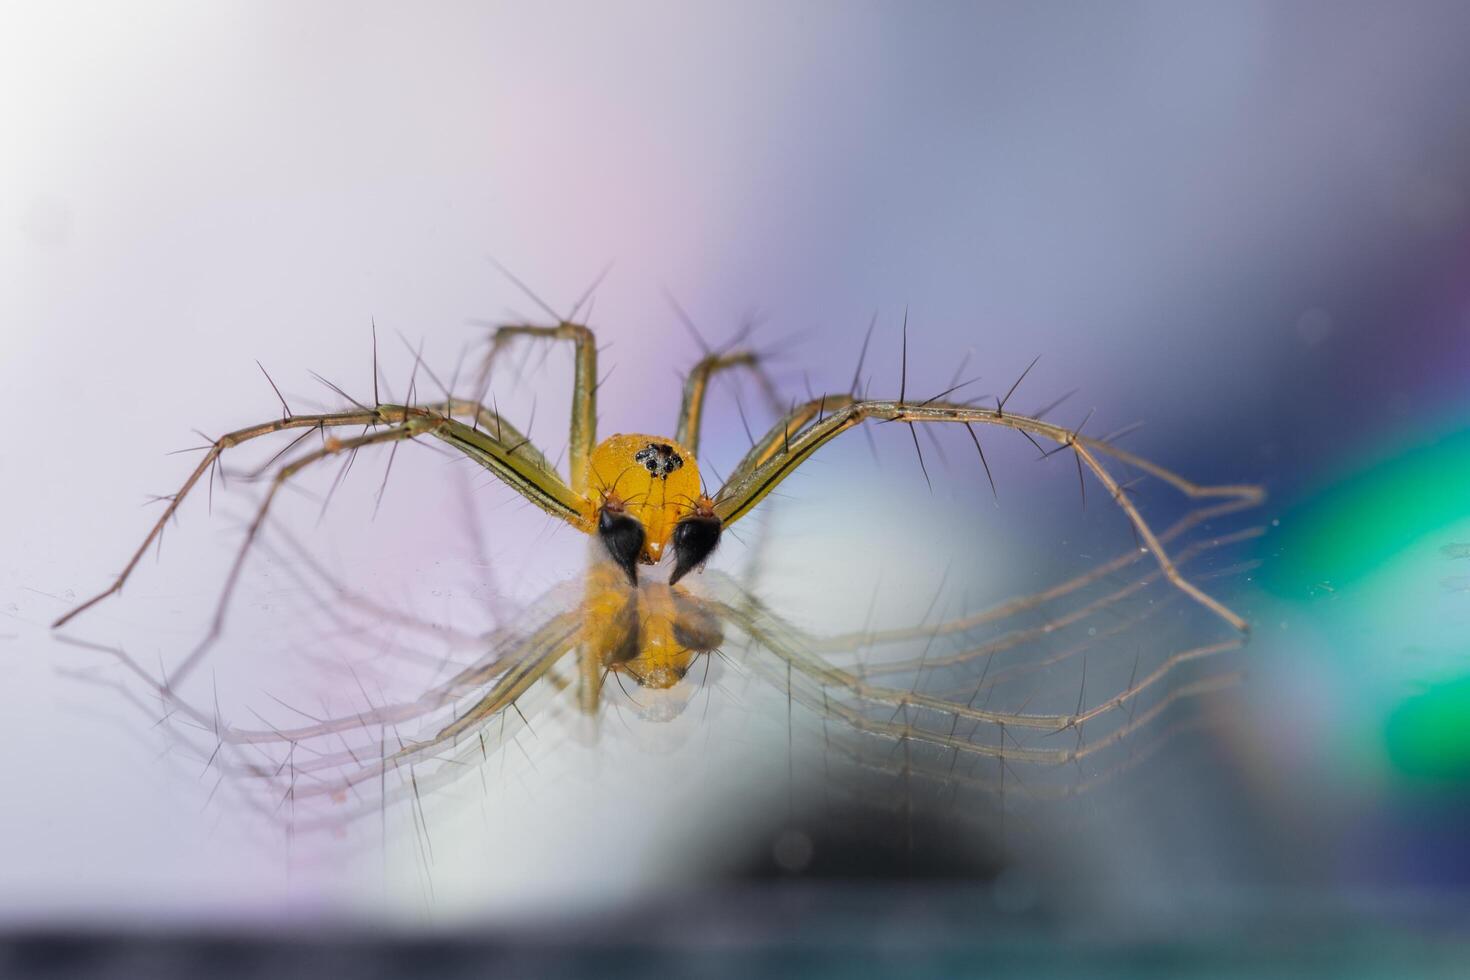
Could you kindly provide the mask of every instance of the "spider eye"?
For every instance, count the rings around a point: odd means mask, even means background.
[[[721,521],[715,517],[691,516],[682,520],[676,525],[672,538],[676,561],[669,580],[671,586],[690,571],[702,565],[714,550],[718,543],[722,528]]]
[[[637,585],[636,565],[645,541],[645,529],[640,521],[624,513],[616,513],[605,507],[600,511],[598,523],[598,534],[613,560],[625,571],[631,584]]]

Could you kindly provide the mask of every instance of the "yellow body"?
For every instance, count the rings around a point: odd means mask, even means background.
[[[623,572],[610,562],[594,562],[588,573],[586,589],[578,610],[580,625],[578,640],[580,707],[590,715],[597,713],[603,685],[609,671],[633,680],[642,690],[666,692],[657,703],[641,702],[649,720],[667,720],[680,714],[692,693],[678,686],[696,657],[719,647],[724,635],[718,618],[698,599],[679,587],[656,581],[630,586]]]
[[[694,654],[675,637],[675,623],[678,615],[672,590],[668,585],[660,582],[653,582],[645,585],[639,592],[641,632],[640,647],[637,658],[626,665],[625,669],[638,678],[640,685],[655,689],[667,689],[678,683],[686,672]]]
[[[685,673],[695,652],[675,635],[677,621],[685,632],[693,631],[691,610],[682,607],[695,601],[659,581],[631,588],[618,568],[599,562],[590,570],[582,608],[582,648],[589,663],[600,673],[607,667],[634,677],[641,686],[658,689],[672,688]]]
[[[587,523],[595,528],[598,509],[612,501],[643,524],[647,537],[640,561],[649,565],[658,561],[679,519],[689,514],[701,496],[702,486],[693,453],[680,444],[664,437],[641,434],[617,434],[601,442],[593,452],[589,464]],[[647,462],[638,459],[639,454],[655,449],[655,458],[680,462],[664,476],[651,471]]]

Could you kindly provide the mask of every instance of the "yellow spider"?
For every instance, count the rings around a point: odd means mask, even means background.
[[[382,797],[409,795],[459,779],[504,731],[505,716],[546,709],[550,697],[574,684],[581,713],[597,713],[608,676],[631,679],[643,693],[635,702],[645,720],[668,721],[680,715],[695,685],[682,682],[693,663],[732,643],[745,646],[744,668],[785,690],[787,700],[824,718],[838,720],[857,744],[829,743],[856,763],[890,771],[896,760],[861,743],[903,745],[903,773],[1004,797],[1009,764],[1024,764],[1053,770],[1090,760],[1105,767],[1068,787],[1029,786],[1029,795],[1082,793],[1149,754],[1128,740],[1175,703],[1226,689],[1239,678],[1231,672],[1186,676],[1188,667],[1241,647],[1241,636],[1209,641],[1178,619],[1151,618],[1175,596],[1196,602],[1236,632],[1246,621],[1183,577],[1179,568],[1202,554],[1255,537],[1254,528],[1188,542],[1185,535],[1207,521],[1245,509],[1263,498],[1253,485],[1201,486],[1109,443],[1005,407],[1031,367],[992,406],[946,400],[955,389],[924,400],[908,398],[905,379],[895,400],[861,399],[852,389],[796,404],[752,446],[717,493],[706,493],[697,458],[706,393],[719,373],[747,369],[771,392],[760,357],[750,349],[709,352],[689,371],[674,435],[616,434],[598,442],[595,431],[598,368],[596,337],[572,315],[551,325],[513,324],[495,328],[473,397],[418,403],[411,387],[403,403],[356,403],[353,411],[296,415],[282,398],[283,418],[237,430],[214,440],[114,583],[58,620],[58,626],[120,589],[185,498],[230,447],[289,429],[322,441],[276,467],[230,567],[208,633],[172,674],[156,680],[120,650],[112,650],[190,730],[180,734],[208,738],[196,753],[210,765],[269,784],[270,813],[282,798],[340,800],[375,786]],[[476,461],[537,506],[595,539],[591,568],[488,635],[462,637],[474,658],[394,696],[367,697],[346,712],[309,716],[310,723],[245,729],[183,700],[178,687],[221,630],[241,571],[281,487],[301,472],[331,458],[423,436],[436,438]],[[711,575],[697,591],[685,580],[714,553],[724,533],[825,443],[866,421],[963,425],[988,476],[980,427],[1001,427],[1074,454],[1079,480],[1091,471],[1134,528],[1137,545],[1064,582],[929,625],[817,637],[784,620],[729,575]],[[510,342],[525,339],[571,344],[575,357],[569,462],[564,475],[486,400],[491,369]],[[1145,522],[1104,458],[1164,481],[1198,504],[1158,534]],[[343,603],[361,602],[294,544],[300,562]],[[1054,681],[1081,663],[1075,703],[1061,703]],[[1155,656],[1124,640],[1146,619]],[[993,775],[955,766],[959,758],[1000,763]],[[397,611],[373,607],[374,622],[406,622]],[[285,755],[266,764],[244,751],[273,749]],[[1127,758],[1108,765],[1104,753],[1127,742]],[[383,780],[403,767],[407,781],[390,791]],[[399,738],[398,725],[416,725],[423,738]],[[1051,736],[1076,731],[1076,746],[1059,745]],[[345,426],[365,427],[348,438],[331,434]],[[639,574],[663,562],[668,575]],[[322,827],[337,827],[341,814],[323,817]],[[1156,567],[1134,575],[1127,570],[1150,561]],[[1097,656],[1089,688],[1087,654]]]
[[[1111,444],[1042,419],[1008,412],[1005,405],[1027,373],[992,407],[946,400],[945,395],[919,400],[906,397],[906,328],[904,379],[896,400],[866,399],[849,392],[823,395],[795,406],[753,445],[715,494],[705,493],[697,460],[705,395],[714,375],[737,368],[760,370],[757,355],[747,350],[708,353],[689,371],[674,435],[620,434],[596,440],[597,346],[592,329],[569,319],[551,325],[513,324],[496,328],[481,374],[481,397],[416,404],[411,389],[404,405],[386,403],[356,404],[353,411],[295,415],[282,399],[284,417],[237,430],[215,439],[111,586],[59,618],[58,627],[120,589],[186,497],[227,449],[268,434],[291,430],[323,433],[322,444],[277,468],[229,570],[208,634],[167,680],[170,686],[180,683],[222,629],[231,594],[278,490],[304,469],[341,454],[430,435],[478,462],[543,511],[600,540],[610,562],[593,563],[583,602],[549,633],[557,651],[582,650],[582,707],[595,711],[602,672],[618,669],[648,688],[670,688],[682,678],[692,654],[710,650],[719,644],[720,620],[733,618],[690,596],[678,583],[710,558],[726,529],[736,524],[825,443],[869,420],[915,425],[964,425],[989,475],[977,427],[994,426],[1018,431],[1038,446],[1047,441],[1074,454],[1080,479],[1089,470],[1132,524],[1138,539],[1169,583],[1237,630],[1245,631],[1246,621],[1185,578],[1101,458],[1110,457],[1164,481],[1191,498],[1219,498],[1231,509],[1260,501],[1260,489],[1250,486],[1200,486]],[[507,343],[522,336],[572,344],[575,354],[569,461],[564,477],[525,436],[484,402],[491,366]],[[486,703],[502,707],[546,669],[510,669]],[[667,582],[639,583],[639,567],[658,565],[673,552]],[[363,434],[341,438],[326,432],[348,426],[365,426]]]

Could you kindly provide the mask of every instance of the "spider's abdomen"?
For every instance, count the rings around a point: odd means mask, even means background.
[[[617,507],[643,524],[646,536],[641,560],[647,563],[657,562],[679,519],[688,515],[701,496],[701,485],[696,460],[687,449],[667,438],[642,434],[617,434],[603,441],[594,451],[589,462],[589,497],[595,513],[607,504]]]

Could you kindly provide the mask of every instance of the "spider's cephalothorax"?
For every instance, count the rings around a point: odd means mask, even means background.
[[[696,462],[691,451],[670,440],[639,434],[618,434],[598,444],[589,461],[588,481],[598,534],[610,555],[635,585],[637,564],[656,564],[672,542],[676,563],[669,580],[673,583],[706,560],[718,544],[722,523],[715,515],[712,501],[703,494]]]

